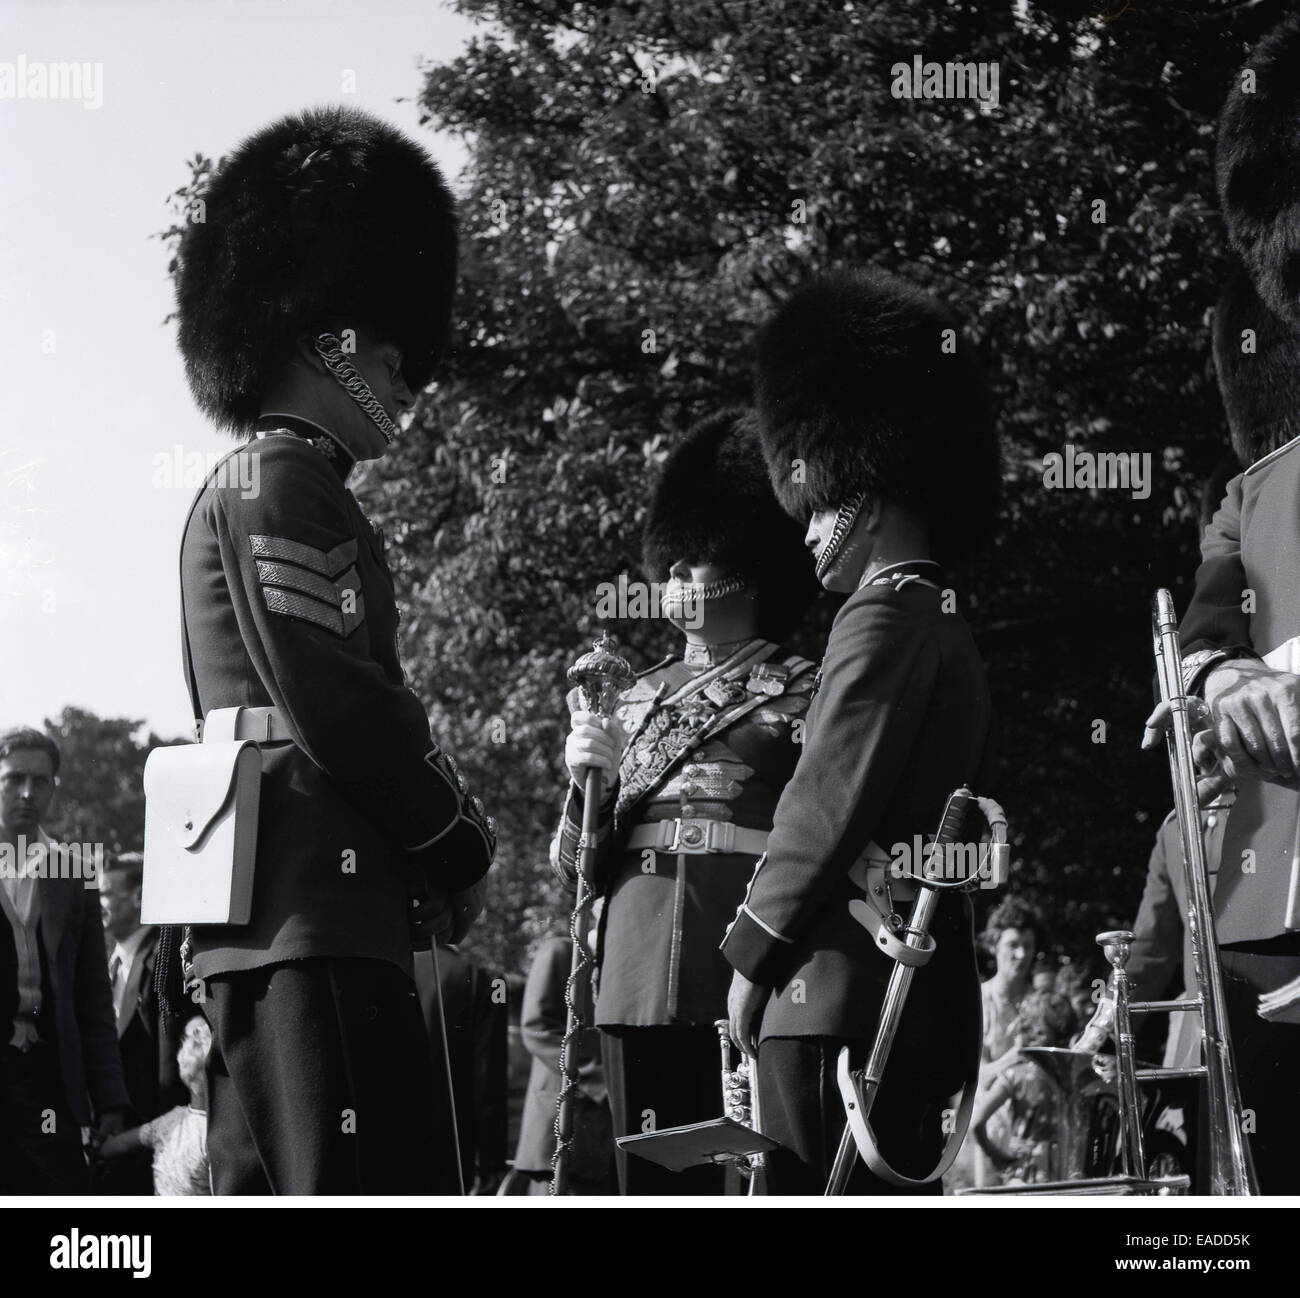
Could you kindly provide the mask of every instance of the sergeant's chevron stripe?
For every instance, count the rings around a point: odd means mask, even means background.
[[[339,604],[338,589],[335,583],[312,572],[285,564],[258,560],[257,565],[259,579],[263,585],[271,585],[296,590],[331,604]],[[355,569],[350,575],[355,579]],[[354,584],[351,589],[356,589]]]
[[[307,544],[287,538],[251,533],[249,539],[253,555],[259,559],[280,560],[306,568],[330,578],[336,577],[355,562],[358,544],[355,538],[342,543],[327,552]]]
[[[266,606],[271,612],[313,623],[341,638],[351,635],[362,623],[365,615],[359,575],[353,565],[357,550],[357,541],[349,540],[327,552],[287,538],[253,534],[250,541]]]

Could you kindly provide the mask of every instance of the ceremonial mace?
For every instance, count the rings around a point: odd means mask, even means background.
[[[601,768],[588,766],[585,776],[582,831],[577,850],[577,888],[570,926],[573,949],[565,992],[566,1024],[561,1053],[562,1086],[557,1101],[555,1153],[552,1162],[551,1195],[567,1194],[579,1060],[580,1035],[586,1025],[590,988],[587,936],[603,781]],[[604,718],[611,716],[617,697],[635,678],[628,662],[617,653],[618,641],[604,632],[591,651],[581,656],[567,671],[568,681],[579,688],[585,709]]]

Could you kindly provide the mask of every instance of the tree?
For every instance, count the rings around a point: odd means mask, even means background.
[[[60,747],[61,759],[58,788],[46,832],[58,841],[102,844],[106,852],[139,851],[143,848],[144,822],[143,768],[150,749],[168,742],[148,731],[141,720],[101,718],[83,709],[66,707],[57,719],[46,719],[46,731]]]

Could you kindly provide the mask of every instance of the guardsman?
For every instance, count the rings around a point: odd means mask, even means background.
[[[396,639],[398,615],[382,537],[365,518],[346,483],[354,463],[381,457],[398,431],[394,421],[428,382],[447,340],[457,261],[453,204],[439,171],[421,148],[394,129],[355,109],[321,109],[280,120],[249,138],[219,168],[204,193],[205,216],[184,233],[178,276],[180,343],[195,401],[218,425],[248,439],[214,469],[190,510],[180,552],[186,675],[196,716],[236,706],[247,708],[236,735],[262,742],[263,768],[251,918],[247,925],[194,927],[181,951],[211,1027],[209,1146],[215,1193],[423,1193],[455,1185],[447,1115],[430,1111],[435,1085],[412,969],[412,949],[435,935],[457,938],[478,910],[476,886],[494,855],[494,828],[430,732],[425,708],[405,684]]]
[[[1300,1147],[1300,1112],[1295,1103],[1295,1080],[1300,1064],[1300,1012],[1295,1001],[1279,1010],[1260,1000],[1300,980],[1300,594],[1300,310],[1295,271],[1300,252],[1300,192],[1292,162],[1300,125],[1293,85],[1300,48],[1300,19],[1290,18],[1251,51],[1220,115],[1216,162],[1221,209],[1230,242],[1246,273],[1233,275],[1215,313],[1214,346],[1216,370],[1235,452],[1247,469],[1229,483],[1223,502],[1202,539],[1194,595],[1180,626],[1186,686],[1208,704],[1211,736],[1238,793],[1227,824],[1214,896],[1216,924],[1237,1073],[1260,1190],[1268,1195],[1295,1191]]]
[[[756,393],[762,443],[776,492],[788,513],[804,522],[823,586],[849,596],[833,623],[795,774],[782,795],[769,841],[721,949],[735,970],[729,997],[732,1038],[757,1061],[766,1133],[783,1145],[768,1158],[771,1194],[822,1194],[845,1120],[835,1078],[839,1049],[850,1045],[855,1068],[874,1034],[892,962],[850,912],[850,902],[863,900],[881,918],[910,909],[907,846],[934,835],[949,796],[960,785],[979,791],[986,771],[991,711],[984,669],[941,565],[972,552],[990,531],[999,480],[996,443],[983,383],[955,320],[915,287],[881,271],[827,275],[797,290],[760,334]],[[934,958],[917,972],[872,1119],[887,1161],[907,1176],[922,1177],[938,1160],[947,1108],[979,1050],[981,1015],[968,900],[950,894],[939,903]],[[892,1192],[858,1161],[848,1188],[851,1193]]]
[[[597,764],[610,775],[595,889],[607,899],[601,929],[595,1022],[601,1029],[615,1135],[628,1135],[716,1118],[722,1105],[716,1021],[724,1016],[730,970],[716,948],[766,842],[778,798],[795,765],[815,665],[779,645],[817,590],[797,529],[776,504],[749,414],[730,410],[704,421],[672,452],[654,489],[644,533],[643,568],[663,588],[662,613],[685,633],[685,650],[637,677],[608,720],[575,710],[565,760],[573,778],[553,851],[562,879],[574,881],[585,768]],[[644,1160],[620,1156],[620,1178],[626,1194],[721,1194],[725,1173],[706,1167],[675,1174]]]

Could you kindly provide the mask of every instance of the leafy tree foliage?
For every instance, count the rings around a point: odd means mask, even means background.
[[[65,707],[58,718],[45,720],[46,731],[60,747],[61,759],[58,788],[46,831],[55,839],[68,842],[101,843],[108,853],[143,849],[144,821],[143,768],[150,749],[168,742],[148,731],[141,720],[102,718],[81,708]]]

